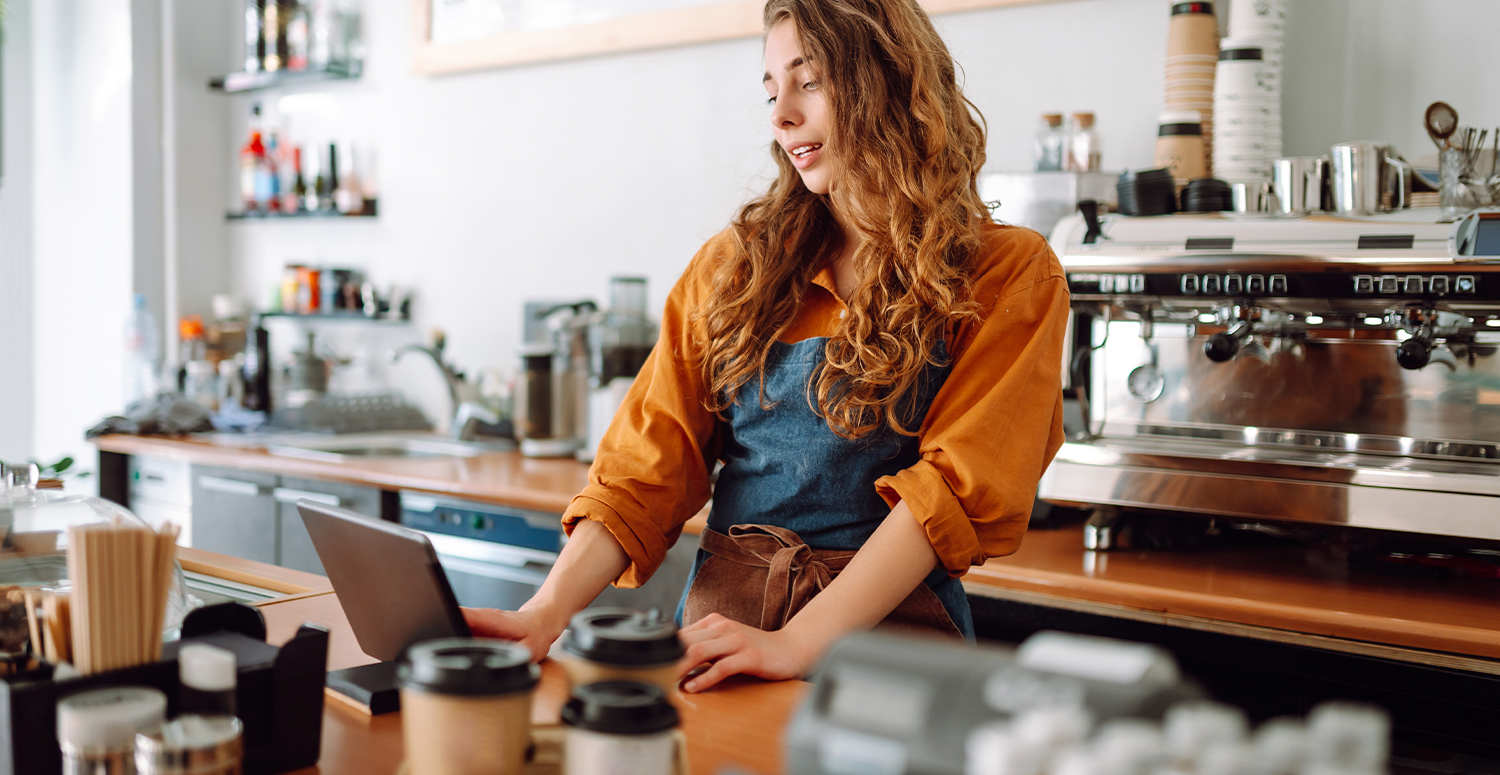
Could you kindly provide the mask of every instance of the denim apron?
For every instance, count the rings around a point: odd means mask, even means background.
[[[727,410],[721,468],[714,489],[708,528],[726,534],[731,526],[744,524],[773,525],[796,532],[813,550],[858,550],[891,511],[874,487],[876,479],[897,473],[919,462],[919,439],[882,428],[854,441],[837,436],[809,404],[808,387],[824,358],[827,337],[815,337],[792,344],[775,342],[768,355],[765,372],[765,399],[772,409],[761,409],[758,378],[747,382],[739,392],[739,400]],[[966,640],[974,640],[972,617],[961,583],[939,567],[924,579]],[[920,380],[907,427],[918,427],[952,368],[927,366]],[[676,615],[680,624],[693,579],[710,555],[700,548]],[[940,342],[936,354],[943,359],[947,353]]]

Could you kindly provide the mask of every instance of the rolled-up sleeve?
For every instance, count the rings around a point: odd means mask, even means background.
[[[602,439],[586,486],[565,511],[562,523],[569,536],[580,519],[601,522],[627,552],[631,563],[615,583],[619,587],[637,587],[651,577],[681,533],[682,525],[706,503],[710,495],[710,474],[714,458],[718,418],[702,406],[705,388],[698,357],[693,315],[709,286],[712,266],[726,242],[722,234],[703,247],[670,293],[663,312],[660,337]]]
[[[890,506],[905,501],[924,528],[942,564],[954,578],[988,559],[1016,552],[1025,533],[1039,478],[1063,442],[1061,368],[1070,303],[1064,277],[1056,257],[1039,237],[1017,241],[1034,249],[1019,260],[993,260],[975,282],[975,298],[987,308],[982,320],[961,326],[949,346],[955,354],[952,371],[932,403],[920,433],[920,462],[894,475],[877,479],[876,488]]]

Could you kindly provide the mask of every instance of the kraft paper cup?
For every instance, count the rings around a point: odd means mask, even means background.
[[[398,672],[403,740],[410,775],[523,775],[527,748],[530,744],[532,695],[540,670],[530,663],[531,651],[518,644],[487,639],[453,638],[422,642],[408,649]]]
[[[674,702],[680,697],[677,678],[677,665],[676,661],[653,666],[631,666],[609,665],[588,661],[575,655],[563,652],[553,657],[564,667],[570,692],[577,687],[605,681],[635,681],[654,685],[661,689]]]
[[[1165,59],[1165,64],[1169,66],[1181,64],[1187,65],[1202,64],[1216,65],[1218,61],[1217,49],[1214,53],[1208,54],[1168,55]]]
[[[1165,65],[1164,72],[1169,75],[1176,74],[1199,74],[1211,76],[1217,71],[1217,62],[1206,62],[1194,62],[1174,63]]]
[[[1217,53],[1219,45],[1218,28],[1217,20],[1213,14],[1193,14],[1174,14],[1169,22],[1168,35],[1168,57],[1191,55],[1203,56]]]
[[[567,673],[570,688],[602,681],[618,680],[637,681],[656,685],[671,698],[678,698],[677,664],[685,653],[674,622],[628,608],[596,608],[584,611],[573,618],[556,657]]]

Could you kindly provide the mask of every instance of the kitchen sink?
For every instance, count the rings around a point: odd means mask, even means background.
[[[492,452],[512,450],[514,446],[505,442],[495,443],[463,442],[428,434],[350,434],[352,435],[289,438],[266,444],[266,450],[272,454],[335,462],[365,459],[412,459],[446,457],[471,457]]]

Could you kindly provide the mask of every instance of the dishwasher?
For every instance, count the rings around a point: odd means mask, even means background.
[[[400,524],[423,533],[432,543],[460,605],[515,610],[535,594],[555,562],[564,539],[559,515],[498,505],[470,502],[407,491],[401,492]]]
[[[425,534],[432,544],[460,605],[514,610],[531,598],[542,584],[566,541],[558,514],[462,500],[420,492],[401,491],[400,524]],[[637,589],[606,588],[591,605],[625,606],[643,610],[657,609],[669,616],[675,611],[697,552],[697,540],[686,536],[671,549],[649,581]]]

